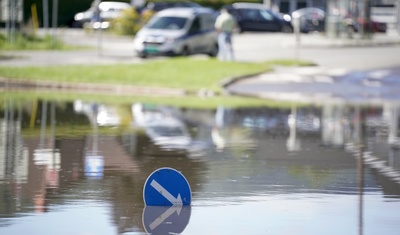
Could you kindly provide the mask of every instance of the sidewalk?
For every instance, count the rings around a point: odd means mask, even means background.
[[[300,34],[300,40],[299,45],[302,47],[369,47],[373,46],[394,45],[400,45],[400,33],[395,30],[391,29],[384,33],[376,33],[372,35],[372,38],[366,39],[360,38],[360,36],[356,34],[351,38],[342,37],[336,38],[329,38],[322,34],[315,34],[317,35],[309,34]],[[293,42],[293,44],[295,47],[297,42]]]

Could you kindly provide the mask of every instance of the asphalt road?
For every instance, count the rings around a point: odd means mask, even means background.
[[[395,32],[391,33],[376,35],[370,46],[362,46],[366,44],[356,39],[350,41],[341,39],[331,40],[319,34],[302,34],[300,37],[300,44],[298,44],[294,34],[272,33],[246,33],[234,35],[234,46],[237,61],[247,61],[251,62],[278,59],[294,59],[309,60],[318,64],[322,69],[351,70],[360,70],[376,68],[380,68],[395,67],[400,65],[400,46],[393,46],[393,42],[400,42],[399,34]],[[61,52],[51,51],[23,52],[17,51],[7,52],[6,54],[18,55],[16,59],[0,61],[0,65],[11,66],[25,66],[32,65],[37,66],[63,64],[98,64],[121,63],[140,63],[144,61],[136,56],[133,49],[133,37],[120,37],[103,34],[97,32],[87,33],[79,29],[60,29],[56,32],[52,31],[46,32],[55,35],[69,44],[92,46],[93,50],[85,50]]]

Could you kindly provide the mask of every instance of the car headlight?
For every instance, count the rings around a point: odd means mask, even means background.
[[[291,16],[288,14],[284,14],[283,17],[284,20],[288,22],[292,21],[291,20]]]
[[[84,15],[83,13],[78,13],[74,16],[74,20],[77,21],[79,21],[83,19]]]
[[[140,44],[144,43],[145,39],[143,36],[137,35],[136,36],[134,39],[134,43],[139,43]]]

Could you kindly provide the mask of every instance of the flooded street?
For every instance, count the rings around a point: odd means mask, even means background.
[[[280,108],[269,107],[257,108],[226,108],[222,106],[215,110],[186,109],[139,103],[116,105],[88,103],[83,102],[25,101],[2,98],[0,136],[0,234],[80,235],[139,234],[201,234],[220,235],[243,234],[375,234],[400,235],[400,154],[399,121],[400,106],[394,104],[356,106],[345,104],[334,104]],[[144,207],[143,192],[145,181],[151,173],[162,167],[174,168],[186,177],[192,192],[191,206],[171,207]]]

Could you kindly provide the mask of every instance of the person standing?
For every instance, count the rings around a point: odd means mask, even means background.
[[[220,12],[220,14],[217,18],[215,22],[215,29],[217,30],[218,34],[218,38],[219,54],[218,56],[220,60],[228,60],[233,61],[234,59],[234,55],[232,43],[232,35],[237,23],[235,18],[230,14],[226,8],[222,8]]]

